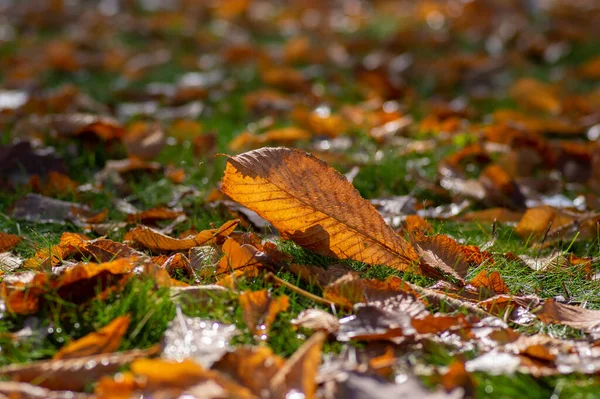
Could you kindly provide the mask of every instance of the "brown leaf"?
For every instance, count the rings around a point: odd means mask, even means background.
[[[137,359],[153,355],[160,351],[158,346],[143,350],[135,349],[130,351],[110,353],[69,359],[46,360],[21,364],[16,364],[0,367],[0,376],[7,377],[14,381],[27,382],[33,382],[37,385],[54,390],[63,390],[82,391],[90,383],[104,375],[116,372],[125,365]]]
[[[271,325],[275,319],[278,313],[286,311],[289,306],[289,298],[284,295],[273,299],[267,289],[259,291],[247,291],[239,296],[239,301],[242,308],[245,322],[249,330],[253,333],[261,337],[261,339],[266,339]]]
[[[567,325],[574,328],[581,329],[585,332],[593,334],[593,336],[600,336],[600,310],[592,310],[570,305],[562,304],[551,299],[547,299],[543,304],[542,308],[535,313],[544,323],[555,323]]]
[[[323,310],[315,308],[313,309],[307,309],[300,312],[296,318],[290,322],[294,325],[300,327],[317,330],[322,330],[331,333],[336,333],[339,328],[339,323],[338,318]]]
[[[96,294],[95,290],[101,285],[105,287],[117,281],[120,276],[129,274],[140,263],[140,258],[132,257],[119,259],[105,263],[85,263],[66,268],[55,274],[50,274],[46,272],[14,274],[4,280],[0,285],[0,292],[6,303],[7,308],[11,311],[18,314],[29,314],[38,311],[40,299],[47,290],[56,290],[58,295],[62,298],[69,298],[80,303]]]
[[[214,240],[218,240],[231,234],[239,222],[238,220],[233,220],[225,223],[218,229],[213,229],[205,230],[192,237],[182,239],[178,239],[170,237],[150,228],[142,226],[137,227],[130,231],[125,236],[125,240],[130,241],[140,246],[148,248],[155,251],[180,251],[187,250],[194,247],[203,245]]]
[[[133,222],[137,222],[147,224],[162,220],[172,220],[177,218],[177,217],[186,214],[182,211],[176,211],[163,207],[149,209],[135,214],[128,215],[128,221]]]
[[[413,243],[417,252],[421,257],[421,268],[425,274],[443,277],[445,275],[449,275],[455,278],[460,282],[464,284],[464,280],[470,265],[478,265],[491,258],[490,255],[475,246],[462,245],[458,243],[453,239],[446,235],[439,234],[434,236],[426,236],[422,234],[414,234]]]
[[[509,289],[504,282],[500,274],[496,271],[489,272],[485,270],[483,270],[475,276],[470,282],[470,284],[477,288],[484,288],[496,294],[505,294],[509,293]]]
[[[166,142],[166,136],[160,124],[155,122],[153,123],[147,123],[142,121],[138,121],[129,126],[126,133],[123,137],[122,140],[130,157],[135,157],[147,161],[154,159],[160,153]]]
[[[129,372],[120,373],[115,377],[104,376],[99,379],[94,388],[94,393],[97,399],[131,399],[135,391],[141,390],[141,384],[135,380],[133,374]]]
[[[28,383],[1,381],[0,384],[0,397],[5,398],[30,399],[95,399],[91,395],[83,393],[76,393],[72,391],[60,391],[52,390]]]
[[[460,215],[454,217],[453,219],[462,221],[485,222],[491,223],[495,222],[506,223],[517,223],[521,219],[523,215],[522,213],[513,211],[506,208],[491,208],[478,211],[473,211]]]
[[[269,383],[279,370],[283,367],[285,360],[279,356],[273,353],[269,347],[262,346],[258,347],[243,346],[239,346],[232,352],[226,353],[219,361],[214,364],[213,369],[223,373],[254,392],[255,394],[260,395],[269,388]]]
[[[300,245],[324,255],[347,259],[354,259],[373,264],[382,264],[402,270],[408,269],[416,258],[408,243],[395,234],[369,202],[363,199],[345,178],[322,161],[300,150],[281,148],[263,148],[229,158],[227,163],[222,190],[233,199],[252,210],[273,224],[285,238],[292,239]]]
[[[22,238],[16,235],[0,232],[0,253],[5,252],[10,250],[20,242],[21,242]]]
[[[274,397],[287,397],[292,391],[302,395],[307,399],[311,399],[315,398],[317,386],[316,380],[318,369],[321,363],[321,356],[322,346],[326,336],[325,332],[318,331],[302,345],[273,377],[270,382],[270,387]]]
[[[58,157],[55,152],[48,148],[33,148],[29,141],[22,141],[17,143],[5,146],[0,146],[0,175],[15,184],[22,184],[30,175],[44,177],[50,173],[66,173],[67,169],[65,163],[62,158]]]
[[[442,377],[442,384],[446,392],[450,392],[459,387],[463,388],[468,395],[472,395],[474,391],[475,383],[474,379],[471,376],[466,370],[464,361],[456,360],[449,365],[448,370]]]
[[[515,82],[513,86],[510,89],[510,94],[521,106],[535,110],[543,111],[555,114],[559,113],[561,109],[561,104],[555,89],[548,84],[545,84],[530,78],[521,78]]]
[[[272,129],[258,135],[253,134],[249,132],[244,132],[234,138],[229,144],[229,148],[233,151],[237,151],[261,147],[267,144],[291,145],[298,141],[304,140],[308,140],[312,138],[312,134],[306,130],[296,127],[286,127],[284,128]]]
[[[55,223],[64,224],[65,221],[71,221],[76,224],[94,223],[98,223],[102,221],[106,215],[104,212],[94,212],[86,206],[70,202],[54,199],[37,194],[30,193],[15,202],[12,209],[11,216],[17,219],[21,219],[41,223]]]
[[[524,240],[534,239],[535,240],[542,238],[549,227],[556,229],[571,224],[574,219],[572,216],[566,214],[560,210],[547,206],[539,206],[539,207],[528,209],[519,222],[515,229],[516,233]]]
[[[206,381],[212,381],[222,389],[227,397],[244,398],[256,398],[249,389],[241,386],[232,381],[228,378],[216,371],[208,370],[191,360],[187,359],[181,362],[170,361],[159,359],[138,359],[131,364],[131,371],[136,377],[141,378],[144,382],[142,391],[152,394],[158,397],[161,390],[165,397],[178,397],[187,390]]]
[[[128,328],[130,321],[130,316],[122,316],[116,318],[110,323],[98,331],[89,334],[76,341],[70,343],[65,346],[54,355],[52,359],[66,359],[110,353],[116,351],[120,345],[122,339]]]

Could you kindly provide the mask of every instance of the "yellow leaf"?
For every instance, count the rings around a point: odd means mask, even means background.
[[[282,148],[264,148],[228,158],[223,182],[222,191],[236,201],[257,213],[276,227],[284,238],[290,239],[302,246],[327,256],[358,260],[366,263],[386,265],[401,270],[407,270],[417,259],[410,245],[393,231],[371,204],[360,196],[357,190],[340,174],[324,162],[301,150]]]

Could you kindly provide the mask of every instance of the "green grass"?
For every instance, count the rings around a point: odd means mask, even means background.
[[[104,299],[77,304],[48,293],[39,312],[29,317],[0,313],[0,365],[50,358],[62,346],[104,326],[116,317],[127,314],[133,317],[120,349],[144,348],[159,343],[179,305],[187,316],[207,318],[237,325],[240,334],[233,340],[234,344],[268,345],[275,353],[288,358],[312,332],[294,328],[289,322],[304,309],[324,307],[285,288],[275,286],[260,277],[240,282],[239,290],[270,290],[273,296],[288,295],[290,300],[289,309],[278,316],[265,343],[248,331],[237,299],[212,301],[208,307],[179,304],[172,300],[168,289],[160,288],[149,278],[132,279],[123,290]],[[457,135],[448,143],[422,154],[401,155],[397,148],[380,147],[363,131],[353,131],[358,143],[348,152],[351,156],[367,154],[353,183],[366,199],[412,194],[420,204],[450,202],[450,198],[425,186],[415,176],[434,182],[440,160],[476,140],[467,134]],[[533,256],[546,255],[551,251],[533,249],[516,236],[513,227],[498,224],[496,241],[489,249],[494,255],[495,263],[486,265],[485,270],[498,270],[513,294],[549,298],[560,295],[593,309],[600,309],[600,285],[588,279],[582,271],[558,269],[536,272],[498,255],[508,252]],[[198,55],[192,39],[182,40],[179,27],[172,27],[160,38],[173,54],[173,61],[150,69],[141,79],[124,82],[117,73],[97,71],[75,74],[49,70],[42,75],[42,88],[54,88],[72,83],[99,102],[115,107],[118,103],[113,91],[121,85],[138,89],[151,82],[174,82],[187,70],[179,60],[182,55]],[[190,143],[165,146],[157,160],[163,165],[171,164],[184,169],[187,177],[184,184],[196,188],[200,195],[181,201],[189,219],[175,227],[173,236],[191,228],[201,230],[230,219],[226,213],[210,207],[204,199],[221,179],[225,158],[208,155],[196,156]],[[217,133],[217,152],[228,153],[228,143],[258,118],[245,111],[243,95],[263,87],[257,68],[250,66],[225,66],[226,75],[238,83],[220,99],[204,99],[205,111],[198,119],[205,132]],[[496,376],[474,372],[476,397],[587,398],[598,397],[600,382],[596,377],[577,375],[534,378],[528,375]],[[171,201],[176,185],[161,174],[135,174],[130,176],[126,190],[107,183],[101,192],[59,193],[56,198],[85,204],[96,210],[110,208],[110,221],[123,221],[127,216],[113,209],[111,201],[122,197],[141,209],[163,206]],[[73,224],[45,224],[13,220],[9,215],[9,206],[30,191],[24,186],[0,193],[0,231],[19,235],[25,238],[12,252],[25,259],[34,255],[36,250],[57,244],[63,231],[80,232],[81,228]],[[91,181],[107,160],[123,158],[126,154],[121,145],[86,145],[76,138],[48,141],[65,160],[72,178],[81,184]],[[435,220],[433,227],[436,232],[450,235],[465,244],[484,245],[492,240],[492,225]],[[393,275],[420,286],[431,286],[436,280],[382,266],[371,266],[355,261],[342,261],[366,278],[379,280]],[[326,267],[341,261],[319,255],[286,241],[277,241],[279,249],[293,257],[295,263]],[[342,83],[337,92],[328,87],[324,78],[314,80],[348,104],[362,100],[361,90],[353,84],[353,72],[325,70],[325,74],[337,74]],[[379,41],[402,30],[394,19],[381,15],[381,20],[373,21],[355,36]],[[515,330],[529,334],[541,333],[564,339],[582,339],[582,332],[565,326],[536,323],[527,327],[511,325]],[[449,365],[454,359],[444,346],[431,346],[409,355],[419,362],[439,366]],[[600,44],[597,40],[577,46],[558,63],[559,67],[576,66],[597,54]],[[499,108],[518,108],[514,100],[502,96],[495,98],[474,99],[471,103],[481,117]],[[571,252],[579,256],[600,256],[600,247],[597,239],[560,243],[557,249]],[[512,78],[527,76],[549,81],[554,67],[526,62],[523,69],[510,71]],[[153,43],[144,33],[126,32],[119,36],[122,45],[130,49],[150,49]],[[279,271],[277,276],[315,295],[322,295],[320,288],[306,283],[287,271]],[[435,95],[436,81],[409,81],[423,100]],[[279,44],[284,38],[267,31],[255,34],[261,44]],[[474,52],[480,49],[470,41],[458,40],[449,51]],[[18,54],[18,47],[10,42],[0,44],[0,58]],[[16,340],[8,336],[31,324],[34,328],[32,337]],[[583,93],[593,90],[597,85],[576,80],[570,89]],[[417,120],[424,116],[424,101],[408,106],[408,110]],[[41,41],[56,37],[61,30],[50,29],[37,32]],[[432,58],[440,56],[437,49],[414,49],[415,54]],[[12,126],[3,127],[0,144],[11,143]],[[325,345],[325,352],[339,352],[343,345],[332,340]],[[121,241],[127,228],[108,235],[112,240]],[[286,126],[292,123],[288,118],[277,118],[274,126]],[[343,172],[347,172],[349,161],[333,165]],[[437,132],[410,136],[419,139],[434,137]],[[483,267],[473,267],[468,276],[474,277]],[[451,94],[462,94],[462,87],[452,87]],[[575,189],[564,193],[571,197],[580,193]],[[307,143],[300,143],[301,148],[309,148]],[[338,309],[338,317],[347,314]],[[5,72],[0,70],[0,84]],[[600,268],[596,262],[594,272]]]

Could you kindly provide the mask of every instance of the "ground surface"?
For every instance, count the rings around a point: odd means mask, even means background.
[[[163,342],[163,357],[173,360],[165,334],[171,321],[197,317],[238,327],[229,345],[240,358],[201,363],[222,374],[199,377],[188,385],[176,372],[169,383],[123,359],[118,377],[112,377],[116,369],[86,377],[89,370],[75,373],[82,386],[58,385],[57,389],[73,389],[110,397],[112,383],[124,392],[185,390],[201,380],[215,381],[233,396],[261,394],[236,368],[261,369],[242,362],[241,344],[271,348],[275,356],[289,358],[313,335],[327,362],[340,373],[360,373],[364,387],[343,382],[320,370],[319,394],[336,385],[338,396],[363,390],[373,397],[387,389],[410,390],[401,382],[414,376],[441,396],[510,397],[596,397],[600,357],[595,344],[600,316],[584,309],[600,309],[600,287],[595,279],[599,264],[600,122],[600,9],[594,1],[556,2],[552,5],[486,1],[337,3],[299,2],[283,5],[235,0],[207,6],[184,1],[182,7],[155,2],[104,2],[69,6],[60,2],[8,3],[0,16],[0,247],[1,251],[0,363],[4,366],[59,357],[63,358],[148,348]],[[275,154],[243,173],[231,170],[230,199],[220,192],[227,157],[266,146],[303,148],[345,175],[361,196],[369,200],[416,255],[401,263],[361,251],[348,252],[335,245],[339,230],[362,244],[365,238],[350,217],[370,206],[344,185],[331,197],[334,169],[316,169],[300,155],[292,160]],[[285,165],[299,182],[277,187],[296,200],[316,199],[307,208],[341,224],[328,232],[329,247],[280,239],[295,235],[282,220],[294,220],[299,232],[311,226],[299,214],[275,215],[260,195],[254,201],[231,194],[240,186],[271,179]],[[339,318],[360,312],[351,305],[366,302],[382,315],[344,327],[325,338],[291,322],[305,309],[318,308]],[[315,388],[317,360],[290,364],[297,373],[280,372],[286,382],[266,388],[274,398],[296,386],[310,398]],[[184,242],[173,248],[141,226],[159,230],[170,237],[186,237],[240,219],[235,231],[208,235],[200,255]],[[302,272],[290,265],[329,267],[342,264],[350,281],[318,281],[315,269]],[[186,300],[174,299],[175,286],[217,284],[230,290],[225,295],[201,292]],[[6,377],[48,387],[46,373],[34,368],[34,378],[3,368]],[[425,313],[448,315],[445,322],[417,316],[402,308],[415,297]],[[111,328],[63,356],[64,346],[110,324]],[[491,352],[495,364],[486,366],[473,360]],[[381,220],[368,219],[369,230],[386,229]],[[372,302],[382,294],[400,307]],[[359,364],[343,365],[340,359],[354,356]],[[341,330],[358,335],[348,343]],[[252,387],[241,394],[229,385]],[[94,263],[103,263],[96,274],[90,271]]]

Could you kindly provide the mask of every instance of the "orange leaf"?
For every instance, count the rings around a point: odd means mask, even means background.
[[[262,346],[258,347],[240,346],[233,351],[225,354],[218,362],[213,365],[213,369],[229,376],[258,395],[265,391],[269,388],[269,383],[277,372],[281,369],[285,362],[283,358],[273,353],[269,347]]]
[[[256,276],[258,272],[258,267],[263,266],[254,258],[254,254],[258,251],[254,247],[248,244],[240,245],[237,241],[232,238],[228,238],[222,246],[222,250],[224,254],[217,267],[216,273],[220,274],[232,272],[240,272],[247,276]]]
[[[323,342],[324,342],[327,334],[322,331],[318,331],[299,348],[270,381],[270,386],[273,393],[273,397],[289,397],[291,392],[298,393],[307,399],[313,399],[316,395],[317,383],[316,379],[319,367],[321,363],[321,354]]]
[[[80,248],[82,248],[89,239],[88,237],[82,234],[66,232],[61,235],[59,243],[51,247],[38,250],[34,256],[24,262],[23,266],[26,268],[37,268],[49,266],[56,266],[67,256],[76,252]]]
[[[0,232],[0,253],[8,251],[18,244],[22,239],[22,238],[16,235]]]
[[[229,158],[223,180],[222,191],[236,201],[254,211],[274,225],[284,238],[292,239],[300,245],[324,255],[347,259],[354,259],[372,264],[382,264],[402,270],[408,269],[416,258],[409,244],[391,229],[372,205],[361,196],[344,177],[322,161],[300,150],[284,148],[264,148]]]
[[[555,114],[559,113],[561,109],[561,104],[555,89],[548,84],[545,84],[530,78],[520,78],[510,89],[510,94],[521,106],[535,110],[543,111]]]
[[[251,291],[245,292],[239,296],[239,301],[242,308],[246,324],[252,333],[258,335],[262,338],[266,339],[270,327],[279,312],[285,311],[289,306],[289,298],[284,295],[277,298],[273,299],[268,291],[264,290],[251,292]]]
[[[234,220],[224,223],[219,229],[213,229],[205,230],[192,237],[182,239],[178,239],[170,237],[150,228],[142,226],[137,227],[130,231],[125,236],[125,240],[131,241],[138,245],[157,251],[180,251],[187,250],[194,247],[203,245],[215,239],[229,236],[233,231],[239,222],[238,220]]]
[[[529,238],[536,239],[542,238],[542,237],[551,224],[552,230],[570,224],[574,221],[574,218],[557,209],[547,206],[539,206],[539,207],[528,209],[519,222],[515,229],[516,233],[524,240],[528,240]]]
[[[509,289],[504,282],[500,274],[496,271],[489,272],[483,269],[478,275],[470,281],[470,284],[478,288],[485,288],[491,291],[496,294],[505,294],[509,293]]]
[[[116,318],[110,323],[96,332],[91,333],[65,346],[53,356],[53,359],[64,359],[95,355],[113,352],[117,350],[126,331],[130,322],[130,316],[122,316]]]

